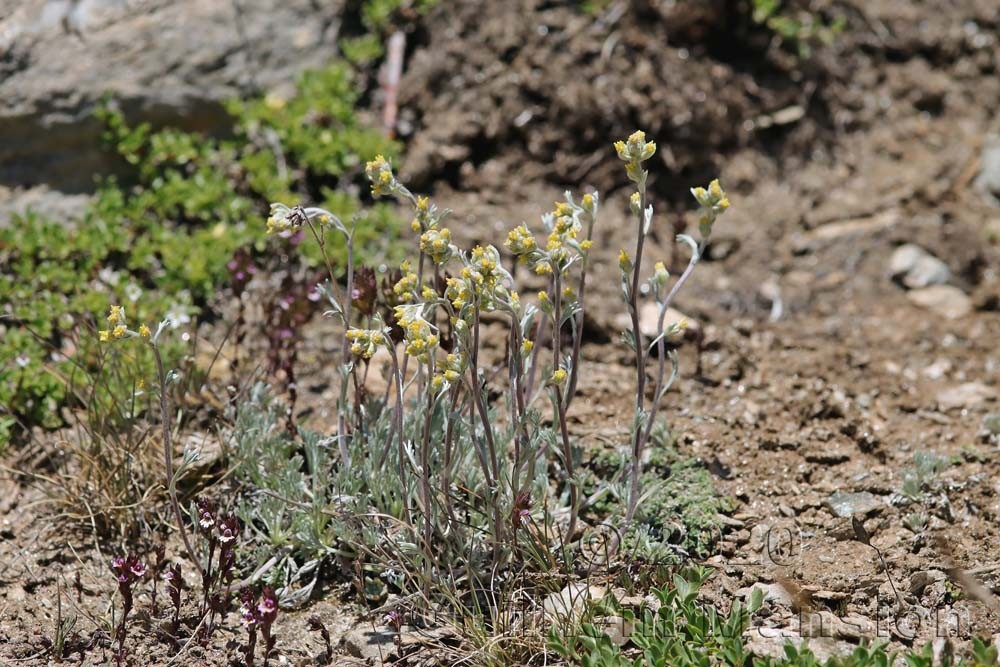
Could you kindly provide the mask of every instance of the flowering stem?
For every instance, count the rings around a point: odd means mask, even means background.
[[[304,215],[307,225],[321,251],[328,272],[330,284],[334,292],[335,298],[342,306],[345,334],[350,325],[350,315],[353,286],[353,234],[345,233],[347,240],[347,257],[348,265],[346,298],[340,292],[331,261],[326,249],[325,236],[319,233],[310,216]],[[338,450],[343,464],[348,471],[352,465],[346,442],[347,435],[346,430],[346,379],[342,377],[341,382],[341,396],[338,407]],[[349,344],[345,336],[342,342],[342,363],[345,368],[350,361]],[[333,217],[329,212],[324,211],[321,215],[326,215]]]
[[[347,276],[347,293],[343,308],[345,336],[342,343],[342,364],[345,370],[350,363],[350,347],[347,341],[346,332],[350,327],[351,310],[353,298],[354,271],[353,248],[353,233],[347,233],[346,238]],[[346,427],[346,413],[348,409],[345,400],[338,412],[338,445],[341,458],[346,470],[351,470],[351,459],[346,440],[347,436]],[[341,382],[346,384],[346,378]]]
[[[167,380],[163,362],[158,346],[154,342],[152,346],[157,368],[158,380],[160,388],[160,407],[166,482],[166,487],[171,505],[185,549],[190,559],[200,573],[204,575],[204,571],[196,556],[188,537],[177,494],[175,475],[173,464],[173,452],[169,400],[167,392]]]
[[[632,325],[634,349],[636,358],[637,379],[636,398],[636,414],[641,415],[645,409],[645,364],[644,345],[639,321],[638,308],[639,281],[645,237],[645,221],[646,197],[645,176],[638,181],[640,200],[639,210],[636,215],[638,221],[636,251],[630,291],[628,297],[628,304]],[[626,526],[633,520],[638,501],[640,475],[642,466],[643,444],[642,434],[643,430],[643,422],[637,421],[633,438],[632,457],[630,475],[630,491],[625,520]]]
[[[452,456],[455,421],[454,417],[459,397],[459,386],[454,386],[450,389],[451,397],[450,406],[446,418],[446,426],[444,444],[444,463],[442,472],[441,487],[449,522],[453,527],[458,525],[457,518],[454,513],[454,509],[452,504],[451,489]]]
[[[653,402],[650,408],[650,414],[643,435],[643,448],[648,443],[659,407],[662,396],[665,390],[664,379],[666,375],[666,358],[665,341],[663,336],[665,316],[679,290],[691,275],[703,252],[706,244],[704,239],[699,245],[682,274],[675,283],[661,305],[657,325],[657,346],[658,362],[657,383]]]
[[[589,250],[583,257],[577,298],[579,309],[576,315],[576,325],[574,333],[571,367],[568,389],[566,393],[566,406],[568,410],[575,396],[579,373],[578,369],[580,353],[582,342],[585,314],[585,305],[586,283],[589,265]],[[585,240],[589,243],[592,239],[593,227],[595,222],[594,215],[590,212],[588,221],[587,232]]]
[[[403,429],[403,386],[402,377],[395,348],[390,342],[388,346],[392,363],[392,371],[396,386],[395,421],[395,434],[397,438],[398,450],[398,463],[401,486],[404,490],[404,498],[407,485],[405,439]],[[407,525],[411,524],[411,520],[408,506],[404,499],[402,510],[404,520]]]
[[[565,538],[566,543],[570,541],[575,531],[578,509],[578,491],[576,484],[572,448],[570,443],[566,415],[566,407],[563,395],[563,385],[554,386],[556,409],[560,430],[564,462],[570,494],[570,519]],[[558,370],[562,368],[561,349],[562,310],[561,271],[556,271],[554,277],[554,291],[555,301],[553,313],[553,358],[554,368]]]
[[[470,368],[471,374],[471,388],[474,402],[479,414],[482,423],[489,452],[489,468],[481,455],[481,464],[483,465],[491,504],[494,512],[494,525],[493,536],[495,540],[494,555],[498,558],[498,548],[503,539],[503,525],[498,501],[496,484],[499,480],[499,465],[492,426],[489,420],[488,412],[479,380],[478,355],[480,336],[480,314],[479,305],[475,304],[474,337],[472,349]]]
[[[527,447],[529,440],[525,415],[526,408],[525,403],[522,349],[523,345],[520,326],[516,311],[511,311],[510,372],[510,386],[513,428],[515,434],[513,466],[511,480],[512,496],[516,498],[520,490],[521,461],[523,452]]]
[[[428,387],[424,422],[421,440],[420,457],[420,480],[424,519],[425,591],[424,589],[425,599],[430,599],[429,587],[431,579],[431,570],[434,556],[431,544],[432,538],[432,510],[430,476],[430,434],[432,413],[435,400],[434,392]],[[434,357],[429,357],[428,375],[433,378],[434,368]]]

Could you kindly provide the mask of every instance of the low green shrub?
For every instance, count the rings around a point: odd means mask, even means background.
[[[109,104],[98,113],[105,125],[108,144],[129,166],[127,177],[102,179],[93,202],[73,221],[49,219],[30,211],[0,230],[0,397],[0,404],[22,432],[37,424],[51,429],[65,423],[61,408],[73,401],[64,378],[71,368],[66,359],[76,356],[76,368],[94,370],[93,336],[80,334],[97,326],[96,316],[109,302],[123,304],[139,319],[167,316],[178,327],[213,312],[223,301],[231,277],[228,265],[238,249],[248,248],[253,256],[273,248],[261,236],[270,200],[302,195],[317,199],[346,220],[362,214],[359,190],[365,161],[379,154],[397,155],[398,146],[364,124],[356,110],[358,96],[349,67],[339,64],[301,76],[296,94],[286,99],[270,96],[230,104],[234,138],[216,139],[170,128],[155,129],[144,123],[133,127]],[[368,206],[357,236],[359,259],[394,260],[401,252],[396,242],[401,224],[387,205]],[[317,266],[322,262],[319,250],[310,244],[305,252],[292,255],[292,266]],[[346,271],[344,242],[332,238],[327,252],[337,271]],[[177,367],[185,348],[177,339],[163,344],[169,365]],[[137,366],[130,382],[151,378],[152,368],[146,363]]]
[[[613,599],[594,601],[584,612],[585,621],[577,625],[556,625],[550,630],[548,647],[571,665],[585,667],[700,667],[709,665],[723,667],[888,667],[899,664],[915,667],[930,667],[934,664],[932,644],[900,654],[888,650],[885,643],[862,644],[848,654],[821,660],[809,649],[807,640],[789,641],[784,645],[784,655],[778,658],[755,656],[747,649],[748,631],[752,631],[752,618],[763,602],[761,590],[757,588],[745,604],[735,600],[726,615],[699,599],[699,591],[710,575],[710,569],[693,568],[674,576],[670,584],[652,589],[655,604],[643,604],[640,609],[623,608]],[[998,664],[998,649],[987,641],[974,638],[967,655],[944,663],[956,667],[992,667]],[[627,641],[623,644],[612,642],[607,632],[607,623],[615,623]]]

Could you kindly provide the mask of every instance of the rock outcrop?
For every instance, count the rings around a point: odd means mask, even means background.
[[[128,118],[213,132],[226,127],[222,100],[256,91],[291,86],[300,70],[322,66],[336,56],[342,1],[274,0],[0,0],[0,188],[32,187],[40,184],[67,192],[85,192],[93,187],[94,174],[106,172],[110,163],[99,142],[101,129],[91,112],[107,92],[115,97]]]

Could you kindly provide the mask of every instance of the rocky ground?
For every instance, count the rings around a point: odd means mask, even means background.
[[[822,651],[845,651],[863,638],[883,637],[905,647],[933,639],[1000,635],[1000,614],[946,575],[954,564],[998,590],[999,426],[986,419],[1000,410],[1000,128],[994,112],[1000,93],[996,8],[990,0],[830,3],[848,18],[848,28],[835,44],[804,63],[775,48],[727,2],[612,2],[594,18],[561,3],[520,0],[515,13],[504,3],[458,2],[435,9],[411,37],[401,96],[400,134],[408,146],[403,175],[457,213],[453,228],[466,241],[492,241],[521,220],[535,222],[564,187],[596,187],[606,195],[595,247],[600,249],[584,354],[586,366],[570,428],[586,442],[625,440],[632,373],[620,344],[614,256],[632,235],[611,142],[640,126],[659,141],[661,161],[652,165],[657,240],[648,252],[678,268],[685,259],[670,248],[673,232],[689,223],[686,189],[719,173],[734,207],[717,226],[718,238],[677,306],[701,326],[700,365],[693,342],[682,348],[684,371],[665,408],[684,453],[700,458],[716,474],[718,487],[738,501],[711,567],[710,598],[724,607],[756,585],[766,588],[767,602],[755,620],[754,645],[761,653],[775,650],[777,635],[797,636],[804,618]],[[27,665],[44,663],[42,637],[52,636],[59,601],[92,624],[106,612],[104,557],[84,539],[38,517],[34,490],[7,480],[0,504],[0,657]],[[320,637],[305,631],[308,616],[320,615],[344,655],[365,651],[364,628],[333,591],[306,611],[281,615],[279,652],[295,665],[321,652]],[[60,115],[57,91],[30,101],[8,94],[4,115],[28,139]],[[28,144],[1,158],[0,175],[10,186],[45,183],[47,148]],[[45,46],[52,32],[26,42],[19,36],[11,52],[43,55],[0,60],[9,88],[39,63],[62,68]],[[310,47],[321,39],[311,32],[304,61],[294,49],[278,60],[303,65],[326,57]],[[225,653],[205,655],[193,646],[187,655],[203,664],[225,664]],[[235,47],[219,56],[218,72],[238,71]],[[22,9],[0,10],[0,26],[12,25]],[[69,181],[56,169],[49,186],[57,190]],[[23,164],[33,164],[30,180],[14,177]],[[871,546],[859,542],[855,519],[870,536]],[[184,3],[149,3],[169,13]],[[104,34],[96,23],[82,37]],[[291,34],[275,43],[297,45]]]

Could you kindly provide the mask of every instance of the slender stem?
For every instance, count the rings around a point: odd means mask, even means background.
[[[583,256],[577,299],[579,309],[576,315],[576,325],[574,334],[571,369],[568,389],[566,393],[566,406],[568,410],[575,396],[579,375],[578,367],[583,335],[585,312],[585,297],[588,271],[589,267],[589,252]],[[586,241],[591,241],[594,223],[594,214],[589,213]]]
[[[645,219],[646,198],[645,177],[638,184],[640,196],[640,206],[637,215],[637,231],[636,254],[633,267],[632,281],[628,301],[632,325],[634,347],[636,359],[636,375],[637,379],[636,396],[636,416],[640,416],[645,409],[645,363],[644,344],[639,322],[638,305],[639,283],[645,237]],[[643,427],[641,421],[637,420],[633,437],[632,463],[630,473],[630,491],[625,520],[626,525],[630,524],[634,516],[638,501],[640,475],[642,466],[643,445],[642,438]]]
[[[683,284],[688,280],[700,258],[704,249],[705,241],[702,241],[697,250],[692,256],[685,270],[676,282],[661,305],[657,323],[657,346],[658,362],[657,383],[653,402],[650,408],[650,415],[643,434],[643,448],[648,443],[659,407],[664,385],[666,357],[665,342],[663,335],[665,316],[674,298]]]
[[[637,366],[637,405],[641,409],[644,404],[645,376],[643,346],[638,314],[638,301],[640,277],[645,237],[644,212],[646,205],[645,183],[641,183],[639,189],[641,197],[640,211],[637,216],[638,220],[636,250],[629,299],[629,306],[635,340],[635,347]]]
[[[432,564],[434,560],[433,550],[431,545],[432,537],[432,512],[430,474],[430,439],[431,421],[435,398],[433,391],[427,391],[427,397],[420,452],[420,478],[424,520],[424,543],[425,565],[424,589],[425,599],[430,599],[430,592],[429,587],[431,578]],[[433,374],[434,357],[430,357],[428,367],[428,373],[432,378]]]
[[[189,540],[177,495],[173,462],[173,453],[169,399],[167,392],[167,379],[161,354],[157,346],[153,343],[152,347],[157,367],[158,380],[160,387],[160,407],[166,482],[166,487],[171,505],[185,549],[191,561],[204,577],[204,571],[201,564],[197,558]]]
[[[457,527],[459,525],[453,509],[451,490],[451,475],[453,442],[455,421],[454,417],[459,396],[459,386],[454,386],[450,389],[451,399],[449,408],[446,418],[446,427],[444,443],[444,461],[441,482],[441,488],[450,525]]]
[[[398,448],[398,462],[401,485],[404,490],[403,515],[404,520],[407,525],[411,524],[409,508],[405,500],[407,494],[405,490],[407,486],[405,442],[403,428],[403,384],[396,352],[394,345],[388,345],[392,362],[392,370],[396,386],[395,426]]]
[[[563,454],[570,494],[570,520],[566,533],[565,541],[569,543],[575,531],[578,509],[578,490],[576,485],[574,465],[566,418],[566,407],[562,392],[562,386],[554,386],[554,390],[556,398],[555,405],[559,423]],[[562,309],[561,272],[556,271],[554,277],[553,362],[555,369],[561,369],[561,313]]]
[[[536,372],[538,367],[538,362],[541,350],[541,346],[538,344],[541,338],[545,321],[545,317],[539,317],[538,322],[536,326],[534,339],[535,345],[532,354],[530,366],[528,372],[527,382],[525,388],[525,394],[531,396],[534,388]]]
[[[499,464],[492,426],[489,420],[488,411],[479,380],[478,356],[480,337],[480,313],[479,304],[475,303],[475,310],[473,342],[470,369],[472,378],[471,387],[474,402],[482,422],[489,455],[489,463],[492,470],[492,474],[487,471],[487,486],[493,511],[494,565],[498,563],[500,553],[499,549],[504,537],[504,526],[498,500],[498,485],[500,478]],[[485,469],[487,462],[482,460]]]
[[[513,466],[511,479],[512,497],[516,498],[520,488],[520,480],[522,452],[526,449],[529,442],[525,412],[525,400],[523,386],[523,362],[521,351],[523,344],[519,323],[516,312],[512,311],[511,338],[509,391],[511,395],[513,429],[515,434]]]
[[[346,369],[350,363],[350,348],[346,335],[350,326],[350,322],[353,297],[354,270],[353,249],[353,234],[347,234],[346,245],[347,269],[347,278],[346,297],[343,303],[344,335],[342,342],[342,366]],[[346,426],[346,415],[348,408],[345,400],[338,412],[338,447],[341,458],[346,470],[351,470],[352,463],[346,440],[348,436]],[[346,378],[342,378],[342,384],[346,385]],[[352,376],[354,371],[352,367]]]
[[[340,291],[329,255],[326,249],[325,237],[317,229],[308,215],[305,215],[306,222],[321,251],[327,270],[331,287],[334,291],[335,297],[340,304],[343,312],[345,335],[341,343],[342,347],[342,362],[345,367],[349,362],[349,346],[346,336],[346,332],[350,325],[350,315],[353,286],[353,239],[351,234],[347,234],[347,241],[348,281],[346,299]],[[346,442],[346,396],[347,392],[346,379],[341,377],[341,396],[338,407],[338,433],[337,440],[339,453],[343,463],[348,470],[351,466],[350,454]],[[334,217],[328,212],[323,213]]]
[[[492,426],[489,420],[488,412],[479,381],[478,355],[480,338],[480,312],[477,304],[475,311],[474,334],[471,363],[473,374],[473,381],[472,390],[484,429],[489,451],[493,480],[499,480],[499,465]]]

